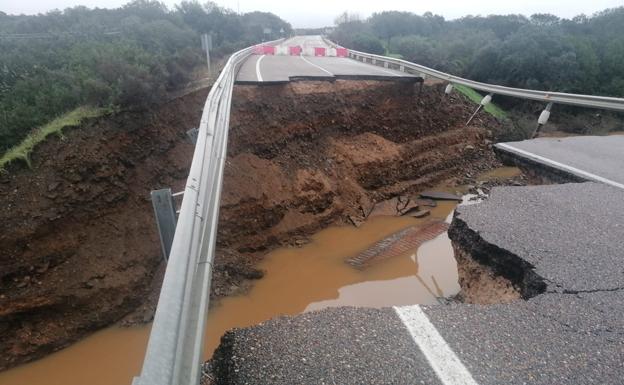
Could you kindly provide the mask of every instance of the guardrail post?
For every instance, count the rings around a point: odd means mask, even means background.
[[[445,95],[450,95],[452,93],[453,89],[453,85],[452,83],[448,83],[444,91]]]
[[[384,62],[384,68],[388,68],[389,67],[389,63],[385,61]]]
[[[177,221],[176,211],[172,193],[170,188],[165,189],[154,190],[150,193],[161,244],[164,259],[167,261],[170,253],[176,227]]]
[[[377,62],[375,58],[372,58],[371,60],[371,64],[376,65],[376,61]]]
[[[552,102],[549,102],[545,108],[541,113],[538,119],[538,123],[536,129],[533,134],[531,138],[536,138],[539,134],[541,130],[541,127],[547,123],[550,116],[550,114],[553,104]]]
[[[399,71],[404,72],[405,72],[405,67],[404,65],[400,65],[399,67]]]
[[[479,105],[475,111],[466,123],[466,126],[470,124],[470,123],[479,111],[488,104],[490,103],[492,98],[493,94],[489,93],[491,94],[486,95],[481,101]]]

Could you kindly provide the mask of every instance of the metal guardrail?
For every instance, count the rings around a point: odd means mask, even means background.
[[[620,98],[544,91],[532,90],[508,87],[479,82],[459,77],[400,59],[392,58],[353,50],[349,50],[349,56],[353,59],[370,63],[374,65],[382,64],[387,68],[394,69],[405,72],[411,71],[442,80],[446,81],[451,84],[458,84],[462,85],[491,94],[508,96],[550,103],[562,104],[618,111],[624,111],[624,99]],[[326,39],[327,43],[335,47],[338,45]]]
[[[253,46],[235,53],[230,57],[207,97],[200,123],[197,141],[179,215],[163,283],[142,369],[141,374],[133,379],[133,385],[196,385],[200,381],[203,358],[204,331],[209,300],[211,277],[217,231],[219,205],[224,165],[226,154],[232,92],[238,69],[245,59],[252,53]]]

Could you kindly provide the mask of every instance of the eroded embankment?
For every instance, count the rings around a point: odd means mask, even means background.
[[[254,274],[253,263],[268,250],[283,244],[292,244],[331,224],[350,224],[352,219],[363,220],[375,203],[400,194],[413,193],[441,183],[448,185],[460,184],[469,176],[490,168],[497,163],[489,144],[490,129],[498,128],[498,121],[481,112],[468,128],[465,123],[475,106],[458,94],[445,99],[441,85],[425,86],[420,94],[415,84],[381,81],[337,81],[333,82],[297,82],[276,86],[238,86],[234,91],[232,117],[221,207],[213,295],[222,296],[245,290],[244,279]],[[237,267],[245,261],[244,269]]]
[[[149,196],[150,189],[169,187],[179,188],[184,185],[194,148],[185,138],[185,130],[197,125],[207,91],[201,90],[167,103],[156,111],[126,112],[93,121],[78,129],[66,131],[63,139],[51,138],[37,148],[32,157],[33,170],[15,164],[8,173],[0,175],[0,265],[0,369],[37,358],[65,346],[98,328],[109,325],[136,310],[127,320],[145,322],[151,319],[150,305],[142,306],[147,298],[154,297],[160,282],[159,269],[162,259]]]
[[[364,218],[370,211],[374,203],[400,194],[411,193],[442,183],[453,185],[461,182],[466,175],[474,175],[497,164],[489,145],[489,130],[497,127],[499,123],[485,113],[480,113],[469,128],[465,124],[475,105],[458,95],[446,100],[440,85],[425,86],[421,94],[413,84],[378,81],[337,81],[331,82],[296,82],[278,86],[237,86],[234,92],[232,117],[221,207],[218,242],[220,250],[217,254],[213,294],[218,296],[240,291],[236,263],[260,258],[266,250],[282,244],[295,242],[330,224],[350,223],[347,218]],[[243,276],[250,271],[244,268]]]
[[[475,106],[456,94],[444,100],[441,86],[425,86],[420,96],[412,84],[377,81],[338,81],[331,82],[303,82],[271,87],[238,86],[234,92],[228,159],[226,165],[212,295],[217,298],[244,290],[246,281],[263,275],[253,265],[269,249],[304,238],[329,224],[345,224],[348,217],[364,219],[375,202],[401,194],[412,193],[440,183],[453,185],[497,163],[489,145],[489,131],[499,124],[487,114],[480,113],[469,128],[464,125]],[[39,147],[33,155],[33,170],[16,167],[0,177],[0,195],[5,203],[0,211],[0,295],[0,370],[41,356],[64,346],[98,328],[112,324],[137,309],[132,320],[149,320],[160,282],[161,255],[148,193],[152,188],[171,187],[178,191],[185,182],[193,149],[183,133],[198,123],[207,91],[201,91],[176,100],[151,113],[124,113],[89,123],[85,127],[67,132],[65,140],[52,139]]]

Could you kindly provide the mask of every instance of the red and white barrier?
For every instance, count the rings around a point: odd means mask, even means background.
[[[299,46],[290,46],[289,49],[289,54],[295,56],[301,55],[302,51],[302,48]]]
[[[253,54],[262,55],[286,55],[297,56],[302,55],[306,56],[331,57],[348,57],[348,49],[341,47],[334,48],[320,47],[307,47],[278,45],[276,46],[261,44],[254,46]]]
[[[265,55],[275,55],[276,51],[276,47],[275,46],[267,45],[261,45],[263,44],[254,46],[253,52],[254,54]]]
[[[314,56],[326,56],[326,48],[324,47],[314,47]]]
[[[336,48],[336,56],[339,57],[348,57],[348,51],[346,48],[338,47],[340,48]]]

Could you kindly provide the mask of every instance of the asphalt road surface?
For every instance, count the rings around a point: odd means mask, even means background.
[[[497,150],[519,158],[525,158],[543,165],[572,174],[585,180],[595,181],[609,184],[624,189],[624,135],[613,135],[611,136],[584,136],[561,138],[540,138],[518,142],[500,143],[496,145]]]
[[[305,79],[325,79],[329,80],[337,78],[383,79],[396,79],[417,80],[416,76],[402,72],[370,64],[366,64],[349,58],[339,57],[318,57],[307,55],[294,56],[286,55],[251,55],[242,65],[237,76],[237,83],[244,84],[279,83],[288,82],[294,78]],[[301,46],[305,52],[307,48],[320,47],[330,48],[322,40],[320,36],[296,36],[282,43],[283,46]]]
[[[624,244],[624,224],[609,212],[622,212],[623,190],[598,183],[494,188],[491,197],[480,204],[460,207],[457,216],[484,239],[510,252],[534,266],[535,271],[546,283],[546,291],[526,301],[520,300],[506,304],[484,305],[457,304],[430,306],[411,306],[382,309],[337,308],[271,320],[254,327],[235,330],[226,336],[214,363],[222,380],[234,384],[497,384],[621,384],[624,376]]]

